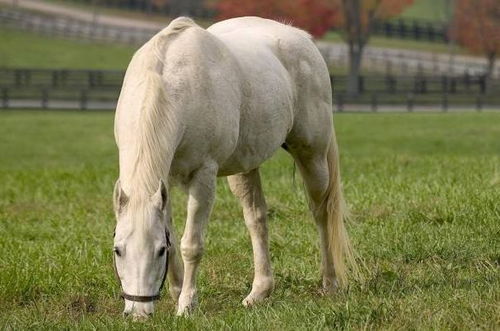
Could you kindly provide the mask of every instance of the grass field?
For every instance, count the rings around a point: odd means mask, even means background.
[[[414,0],[414,4],[404,11],[401,16],[402,18],[417,19],[427,20],[439,22],[446,22],[449,16],[448,12],[447,3],[448,0]]]
[[[115,44],[68,40],[53,38],[28,32],[0,28],[0,67],[31,68],[57,68],[80,69],[125,69],[134,52],[139,47]],[[448,46],[444,44],[431,42],[395,39],[373,36],[370,41],[370,46],[406,49],[444,53],[448,52]],[[338,43],[342,42],[341,37],[336,32],[328,32],[322,40]],[[467,53],[463,50],[459,49],[458,53]]]
[[[123,70],[127,65],[137,47],[90,42],[57,39],[39,35],[33,33],[0,28],[0,43],[2,46],[0,49],[0,67],[19,68],[57,68],[80,69],[119,69]]]
[[[111,265],[112,234],[114,225],[111,203],[112,188],[117,175],[117,163],[112,131],[113,114],[105,112],[22,112],[0,112],[0,329],[170,329],[304,329],[369,329],[390,330],[413,329],[498,329],[500,325],[500,130],[498,113],[462,114],[340,114],[335,117],[346,196],[354,216],[349,228],[354,245],[366,264],[365,279],[333,297],[318,297],[319,281],[317,238],[300,182],[293,183],[293,164],[283,151],[263,166],[263,179],[269,207],[272,257],[276,282],[275,293],[262,305],[250,311],[239,304],[251,287],[251,249],[238,204],[229,192],[224,180],[220,180],[216,205],[209,225],[206,250],[199,277],[200,310],[190,319],[174,317],[174,306],[168,297],[162,299],[153,318],[141,325],[121,316],[122,305]],[[185,198],[177,190],[173,194],[174,217],[177,229],[183,224]]]

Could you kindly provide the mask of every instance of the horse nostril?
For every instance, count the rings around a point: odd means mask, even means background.
[[[128,317],[130,314],[130,312],[128,311],[124,311],[123,314],[124,317]]]

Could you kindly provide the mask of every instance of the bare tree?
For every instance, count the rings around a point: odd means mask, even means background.
[[[387,19],[396,15],[400,14],[402,10],[413,2],[413,0],[336,0],[340,1],[341,13],[342,13],[341,22],[343,29],[342,37],[348,46],[350,59],[347,92],[350,95],[358,95],[360,90],[360,73],[363,55],[365,47],[368,43],[372,33],[373,27],[379,20]]]

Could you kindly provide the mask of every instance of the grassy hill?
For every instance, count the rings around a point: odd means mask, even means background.
[[[136,48],[132,46],[117,45],[91,42],[81,42],[70,40],[56,39],[27,32],[17,31],[1,28],[0,35],[0,67],[58,68],[85,69],[124,69],[128,63]]]
[[[447,21],[448,15],[447,0],[415,0],[414,4],[402,13],[401,17],[411,19],[418,19],[436,21]]]
[[[100,43],[88,41],[80,41],[59,39],[27,32],[0,28],[0,67],[58,68],[79,69],[124,69],[137,47],[108,43]],[[394,39],[375,36],[371,40],[370,46],[410,49],[424,51],[447,52],[448,48],[445,44]],[[322,40],[334,42],[343,42],[336,32],[330,32]]]

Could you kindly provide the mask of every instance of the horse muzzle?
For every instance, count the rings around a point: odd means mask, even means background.
[[[132,316],[134,320],[144,319],[149,318],[153,314],[154,310],[154,305],[153,301],[145,302],[130,301],[125,298],[125,307],[123,312],[124,316]]]

